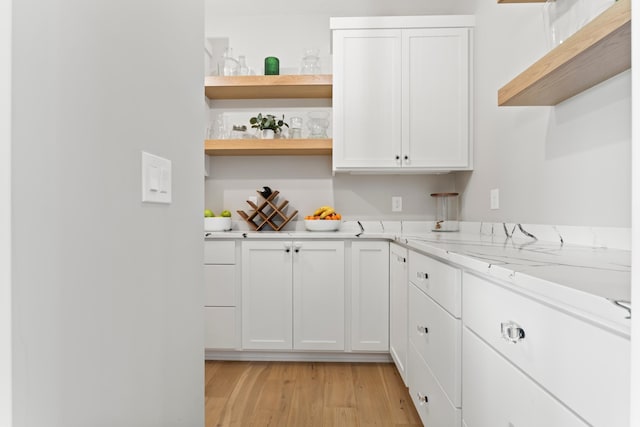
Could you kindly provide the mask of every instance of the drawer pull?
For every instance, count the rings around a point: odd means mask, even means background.
[[[417,329],[419,333],[423,334],[427,334],[428,332],[428,327],[424,326],[417,325]]]
[[[422,393],[418,392],[417,393],[418,402],[422,405],[426,404],[428,403],[428,399],[427,395],[423,395]]]
[[[417,272],[417,278],[422,279],[427,279],[429,278],[428,273],[421,272]]]
[[[501,333],[504,340],[514,343],[517,343],[525,338],[525,331],[519,325],[514,322],[501,322]]]

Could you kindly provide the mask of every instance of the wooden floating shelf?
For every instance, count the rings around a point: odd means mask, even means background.
[[[563,43],[555,48],[498,91],[498,106],[550,106],[555,105],[624,71],[631,67],[631,0],[620,0],[595,18]]]
[[[250,99],[289,98],[315,98],[332,99],[332,75],[280,75],[274,76],[205,76],[205,95],[210,99]]]
[[[243,156],[254,155],[258,156],[273,155],[332,155],[332,139],[275,139],[271,140],[259,139],[225,139],[223,140],[206,140],[204,144],[205,154],[217,156]]]

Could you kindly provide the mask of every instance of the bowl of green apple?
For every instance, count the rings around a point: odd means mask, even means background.
[[[226,210],[222,211],[219,216],[216,216],[213,211],[209,209],[205,209],[204,214],[204,230],[209,232],[222,231],[226,231],[231,230],[231,215],[230,211]]]

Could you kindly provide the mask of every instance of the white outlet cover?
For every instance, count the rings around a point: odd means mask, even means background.
[[[392,196],[392,212],[401,212],[402,210],[402,197],[398,196]]]
[[[490,192],[490,209],[495,210],[499,209],[499,189],[492,189]]]
[[[159,203],[170,204],[172,201],[172,165],[170,160],[142,151],[141,171],[142,175],[142,202],[153,203]]]

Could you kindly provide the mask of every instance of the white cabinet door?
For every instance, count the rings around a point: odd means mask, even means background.
[[[292,253],[291,242],[275,241],[248,241],[242,243],[242,341],[244,349],[292,349]]]
[[[403,65],[402,76],[402,130],[403,167],[445,169],[466,168],[470,166],[470,118],[469,91],[470,87],[469,40],[470,29],[466,28],[429,28],[403,30],[402,35]]]
[[[586,427],[586,425],[569,410],[502,357],[468,329],[463,327],[463,403],[463,415],[465,424],[469,427],[494,427],[498,426],[537,427]],[[606,394],[609,390],[602,390]]]
[[[401,376],[406,385],[407,348],[408,302],[407,298],[408,286],[408,253],[407,249],[392,243],[390,246],[390,302],[389,306],[390,310],[389,321],[390,325],[389,334],[389,341],[390,353]]]
[[[351,295],[352,299],[351,310],[351,344],[352,350],[361,351],[388,351],[389,347],[389,242],[373,242],[357,241],[352,243],[351,258],[352,267],[351,280]]]
[[[344,241],[306,241],[304,242],[293,242],[293,321],[294,341],[293,348],[301,350],[344,350],[344,310],[345,275],[344,270]]]
[[[400,166],[401,144],[401,31],[393,29],[379,29],[377,30],[337,30],[333,32],[333,118],[333,156],[334,170],[352,170],[362,168],[395,168]]]

